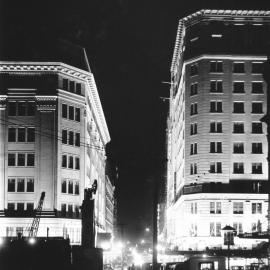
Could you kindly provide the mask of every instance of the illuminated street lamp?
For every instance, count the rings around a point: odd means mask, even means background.
[[[146,227],[145,230],[146,232],[150,232],[150,228],[148,227]]]

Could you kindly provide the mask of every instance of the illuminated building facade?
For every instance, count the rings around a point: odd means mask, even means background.
[[[106,175],[105,188],[106,203],[105,204],[106,209],[105,212],[106,231],[106,232],[110,232],[112,235],[114,231],[114,192],[115,188],[111,182],[108,175]]]
[[[0,114],[1,119],[0,142],[0,236],[14,236],[21,231],[26,237],[32,221],[33,210],[37,205],[42,191],[46,192],[37,236],[60,236],[69,237],[72,244],[79,244],[81,240],[81,218],[80,208],[84,195],[84,189],[91,187],[95,178],[98,183],[97,192],[95,196],[95,217],[97,232],[106,232],[105,213],[105,165],[106,161],[105,146],[110,140],[109,134],[93,75],[89,67],[85,54],[82,61],[87,65],[72,65],[61,62],[0,62],[0,79],[1,83],[0,96]]]
[[[268,202],[267,188],[268,170],[267,155],[268,147],[266,134],[267,126],[259,120],[266,114],[266,93],[267,87],[262,74],[264,62],[267,58],[269,37],[270,11],[202,10],[180,20],[177,35],[171,70],[170,108],[168,120],[167,139],[167,172],[166,233],[167,245],[182,250],[201,250],[207,248],[219,248],[223,246],[222,228],[229,225],[235,228],[237,233],[266,231]],[[258,244],[259,240],[235,237],[235,248],[250,248]]]

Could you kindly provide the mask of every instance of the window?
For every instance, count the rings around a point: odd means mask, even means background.
[[[62,130],[62,142],[63,144],[67,144],[67,130]]]
[[[210,162],[210,168],[209,172],[212,173],[222,173],[222,163],[220,162]]]
[[[33,102],[28,102],[27,105],[27,115],[30,116],[34,116],[35,114],[35,103]]]
[[[8,153],[8,166],[16,166],[16,154],[14,154]]]
[[[68,194],[73,194],[73,182],[74,181],[70,180],[68,182]]]
[[[252,113],[256,114],[259,113],[257,114],[263,113],[263,103],[261,102],[252,102]]]
[[[63,204],[62,202],[61,207],[61,214],[62,216],[66,216],[66,204]]]
[[[198,84],[196,83],[192,84],[190,86],[190,96],[193,96],[198,94]]]
[[[34,211],[34,203],[26,203],[26,210],[30,212]]]
[[[233,173],[236,174],[244,174],[244,163],[240,162],[236,162],[234,163],[233,164]]]
[[[81,95],[81,83],[76,83],[76,94]]]
[[[222,122],[211,122],[210,125],[210,133],[222,133]]]
[[[80,122],[80,108],[75,108],[75,121]]]
[[[190,146],[190,155],[194,155],[197,154],[197,143],[192,143]]]
[[[190,166],[190,175],[198,174],[197,173],[197,163],[191,163]]]
[[[252,82],[252,93],[259,94],[263,94],[263,82]]]
[[[234,228],[237,234],[238,236],[238,234],[242,234],[243,232],[243,228],[242,223],[238,222],[234,222],[233,224],[233,228]]]
[[[24,211],[24,203],[17,203],[17,211],[21,212]],[[20,230],[23,231],[23,229]]]
[[[74,107],[70,106],[69,107],[69,120],[74,120]]]
[[[75,146],[78,146],[79,148],[80,144],[80,133],[75,133]]]
[[[215,236],[217,237],[221,236],[221,223],[219,222],[210,222],[210,236],[215,237]]]
[[[28,178],[26,181],[26,192],[34,192],[34,179],[32,178]]]
[[[243,211],[243,202],[233,202],[233,214],[241,214],[245,213]]]
[[[75,169],[78,170],[80,169],[80,161],[79,157],[75,157]]]
[[[262,163],[252,163],[252,174],[262,174],[263,173],[262,170]]]
[[[252,203],[252,214],[262,214],[262,203]]]
[[[210,104],[210,112],[213,113],[221,113],[222,111],[222,102],[220,101],[211,101]]]
[[[198,74],[198,64],[192,64],[190,67],[190,76],[193,76]]]
[[[252,122],[252,133],[255,134],[259,134],[263,133],[262,127],[262,123],[260,122]]]
[[[197,103],[195,103],[191,104],[191,105],[190,109],[191,107],[190,115],[194,115],[198,113],[197,108]]]
[[[26,140],[25,128],[18,128],[18,142],[25,142]]]
[[[15,210],[15,203],[8,203],[7,205],[7,209],[13,211]]]
[[[222,93],[223,91],[223,86],[222,81],[211,81],[210,84],[210,92],[218,93]]]
[[[262,230],[262,225],[260,221],[259,219],[257,223],[253,222],[251,226],[252,228],[251,227],[252,232],[261,232]]]
[[[210,72],[223,72],[223,65],[222,61],[211,61],[210,64]]]
[[[8,112],[9,116],[31,116],[35,115],[35,103],[33,102],[10,102],[8,106]]]
[[[237,142],[233,143],[233,153],[236,154],[243,154],[244,152],[244,143],[242,142]]]
[[[72,217],[73,213],[73,205],[72,204],[68,204],[68,217]]]
[[[210,153],[222,153],[222,142],[210,142]]]
[[[9,127],[8,132],[8,141],[11,142],[34,142],[35,140],[35,128],[27,127],[27,128],[25,127],[21,128]]]
[[[245,71],[244,63],[240,62],[242,63],[236,62],[234,63],[233,64],[233,73],[244,73]]]
[[[69,140],[68,143],[69,141],[69,145],[74,145],[74,135],[73,131],[69,131],[68,134],[69,132]]]
[[[61,191],[62,193],[66,193],[67,191],[67,181],[66,180],[62,180]]]
[[[9,178],[8,181],[8,192],[15,192],[15,184],[16,180],[13,178]]]
[[[190,203],[190,210],[191,214],[197,214],[197,202],[194,202]]]
[[[63,82],[63,88],[64,90],[68,90],[68,79],[65,79],[64,77]]]
[[[75,194],[78,195],[79,195],[79,183],[77,180],[75,183]]]
[[[63,168],[67,168],[67,155],[62,155],[62,166]]]
[[[18,102],[18,116],[26,116],[27,114],[27,109],[26,102]]]
[[[17,192],[25,192],[25,179],[23,178],[18,178],[17,181]]]
[[[252,154],[262,154],[262,143],[252,143]]]
[[[69,91],[73,93],[74,93],[75,89],[75,82],[74,81],[70,81],[69,84]]]
[[[233,113],[244,113],[244,102],[233,102]]]
[[[30,128],[32,127],[29,128],[28,126],[27,131],[27,142],[35,142],[35,128]]]
[[[27,157],[27,166],[35,166],[35,155],[33,154],[29,154],[28,152]]]
[[[17,166],[25,166],[25,154],[23,153],[18,153],[17,158]]]
[[[245,93],[244,84],[244,82],[234,82],[233,85],[233,93]]]
[[[69,169],[73,169],[73,156],[69,156],[69,162],[68,167]]]
[[[62,116],[63,118],[67,118],[67,105],[66,104],[62,104]]]
[[[8,105],[8,115],[11,116],[16,116],[17,114],[17,109],[16,111],[17,105],[16,107],[16,102],[9,102]]]
[[[221,214],[221,202],[210,202],[210,214]]]
[[[197,134],[197,123],[192,123],[190,126],[190,135],[194,135]]]
[[[241,133],[244,133],[244,123],[242,122],[236,122],[234,123],[233,124],[233,133],[239,133],[237,134]]]
[[[79,205],[75,205],[75,212],[76,218],[79,218],[80,210],[80,209]]]
[[[8,132],[8,142],[16,142],[16,128],[9,127]]]
[[[258,74],[262,74],[263,72],[263,63],[261,62],[253,62],[252,65],[252,73]]]

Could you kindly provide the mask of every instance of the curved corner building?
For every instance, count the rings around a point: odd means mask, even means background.
[[[269,45],[270,31],[270,11],[224,10],[202,10],[180,20],[171,68],[170,106],[167,135],[168,141],[167,201],[166,228],[168,246],[182,250],[202,250],[206,248],[224,248],[222,228],[228,225],[234,227],[238,234],[267,231],[267,221],[268,199],[267,188],[268,170],[267,155],[268,149],[266,124],[259,121],[267,112],[267,86],[262,74],[263,65],[270,51]],[[263,239],[251,239],[235,237],[235,245],[231,248],[253,248]]]
[[[72,244],[79,244],[81,240],[81,229],[80,208],[84,195],[84,189],[91,187],[94,180],[98,180],[98,188],[95,197],[95,211],[97,232],[106,232],[105,211],[105,164],[106,160],[105,145],[110,141],[110,137],[100,101],[94,78],[85,56],[80,59],[83,65],[67,64],[60,61],[51,62],[47,61],[35,61],[31,62],[11,61],[0,62],[0,79],[1,83],[0,96],[0,217],[0,236],[16,236],[19,231],[26,236],[33,220],[33,210],[37,205],[42,191],[46,192],[37,236],[60,236],[69,237]]]

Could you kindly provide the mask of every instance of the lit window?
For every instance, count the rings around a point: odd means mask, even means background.
[[[236,73],[244,73],[245,71],[244,63],[233,63],[233,72]]]
[[[233,214],[241,214],[245,213],[243,211],[243,202],[233,202]]]
[[[210,222],[210,236],[215,237],[215,236],[217,237],[221,236],[221,223],[219,222]]]
[[[233,173],[236,174],[244,174],[244,163],[242,162],[236,162],[234,163],[233,164]]]
[[[242,223],[238,222],[234,222],[233,224],[233,228],[234,228],[237,234],[237,235],[243,233],[243,230]]]
[[[244,84],[244,82],[234,82],[233,85],[233,93],[245,93]]]
[[[256,114],[260,114],[263,113],[263,103],[261,102],[252,102],[252,113]]]
[[[252,174],[262,174],[263,173],[262,170],[262,163],[252,163]]]
[[[233,143],[233,153],[236,154],[243,154],[244,152],[244,143],[242,142],[237,142]]]

